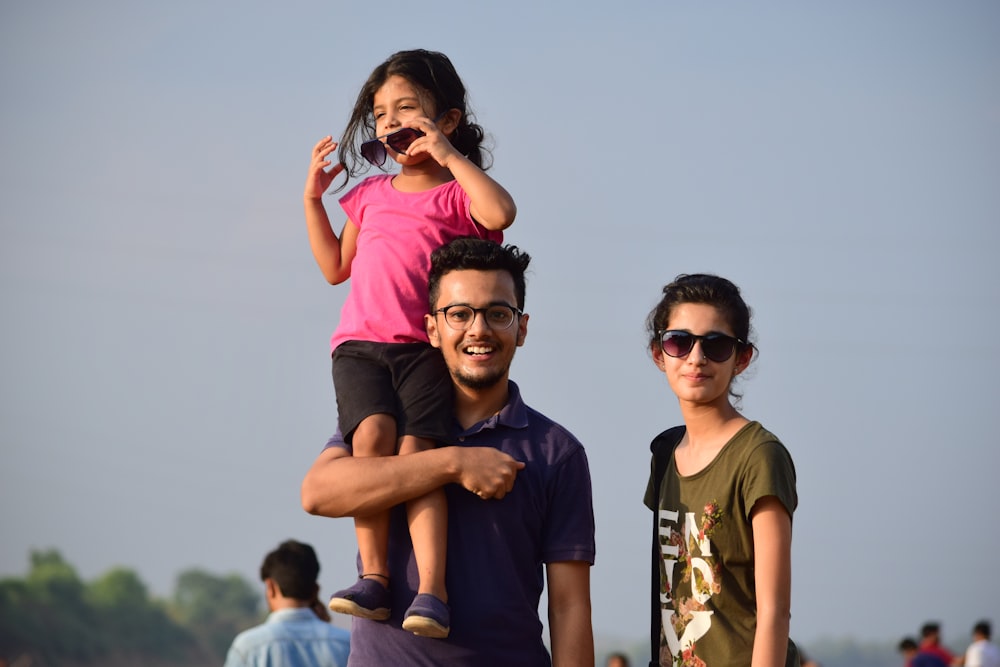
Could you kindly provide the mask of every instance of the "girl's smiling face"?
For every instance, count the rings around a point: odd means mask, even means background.
[[[420,90],[403,77],[398,75],[393,75],[375,92],[373,99],[373,115],[377,137],[399,130],[410,120],[423,117],[432,118],[434,109],[425,108],[424,96],[420,95]],[[387,146],[386,148],[389,155],[400,164],[415,164],[427,158],[426,154],[412,156],[397,152]]]
[[[728,404],[730,385],[734,377],[748,366],[753,349],[738,347],[730,358],[723,362],[713,362],[705,356],[700,341],[695,343],[690,352],[683,357],[672,357],[664,353],[658,342],[653,345],[651,351],[655,363],[665,374],[671,388],[680,401],[706,405],[720,403]],[[709,304],[697,303],[682,303],[673,308],[666,329],[679,330],[702,336],[715,333],[734,336],[734,331],[719,309]]]

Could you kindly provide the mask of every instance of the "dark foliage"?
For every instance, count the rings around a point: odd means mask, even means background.
[[[174,598],[170,603],[151,598],[144,583],[131,569],[114,568],[92,582],[84,582],[56,550],[31,552],[29,574],[23,579],[0,579],[0,658],[12,663],[20,656],[29,656],[32,665],[145,664],[168,665],[220,665],[234,634],[261,621],[259,596],[249,582],[235,575],[219,577],[197,570],[189,570],[179,577]]]

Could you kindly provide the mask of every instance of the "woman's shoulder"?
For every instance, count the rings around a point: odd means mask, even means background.
[[[765,452],[778,452],[784,455],[788,455],[787,449],[779,438],[757,421],[750,421],[733,437],[730,444],[735,445],[735,448],[747,453],[755,451]]]
[[[759,421],[751,420],[745,425],[735,437],[742,437],[753,442],[766,442],[771,441],[780,443],[780,439],[775,434],[770,431]]]
[[[751,509],[760,497],[773,495],[779,498],[791,515],[797,506],[796,475],[794,463],[790,453],[777,437],[758,422],[750,422],[741,433],[741,444],[733,452],[738,461],[737,466],[738,474],[743,481],[741,485],[746,495],[746,507]]]

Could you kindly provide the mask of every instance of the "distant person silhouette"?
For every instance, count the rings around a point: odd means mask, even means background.
[[[622,653],[617,652],[608,655],[605,663],[605,667],[630,667],[629,657]]]
[[[915,639],[911,637],[905,637],[899,644],[898,649],[905,659],[905,667],[949,667],[949,662],[947,662],[937,654],[925,651],[922,647],[919,647]]]
[[[955,656],[946,648],[940,642],[940,624],[935,621],[927,621],[921,628],[921,640],[919,646],[920,652],[935,655],[941,659],[947,665],[952,665],[955,661]]]
[[[965,667],[1000,667],[1000,647],[991,642],[991,625],[989,621],[983,620],[976,623],[972,630],[972,642],[966,651],[964,663]]]
[[[224,667],[346,667],[350,644],[348,631],[331,625],[325,607],[319,600],[317,578],[320,567],[314,550],[310,545],[288,539],[266,556],[260,568],[260,576],[265,586],[265,597],[270,613],[264,623],[241,633],[235,638],[228,652]]]

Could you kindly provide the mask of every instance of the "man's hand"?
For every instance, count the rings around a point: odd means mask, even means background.
[[[457,449],[460,456],[458,482],[466,489],[484,499],[500,499],[510,492],[514,484],[517,473],[525,467],[525,463],[518,461],[500,450],[488,447],[470,447]]]

